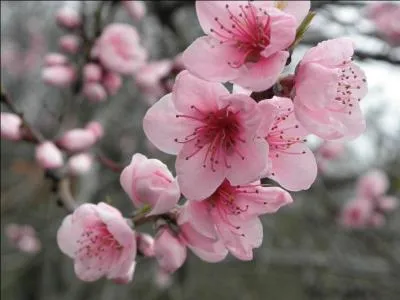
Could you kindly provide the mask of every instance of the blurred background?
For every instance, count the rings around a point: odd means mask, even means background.
[[[346,144],[327,145],[312,136],[308,141],[315,151],[319,165],[319,176],[309,191],[293,193],[294,203],[275,214],[263,217],[264,239],[261,247],[254,250],[255,258],[250,262],[242,262],[229,256],[223,262],[215,264],[206,263],[191,254],[183,267],[170,277],[159,277],[155,260],[139,258],[133,281],[127,285],[120,285],[104,280],[93,283],[80,282],[74,274],[72,261],[60,252],[55,239],[56,233],[66,212],[52,191],[52,183],[35,162],[33,144],[1,140],[1,298],[7,300],[28,300],[73,299],[77,300],[130,299],[150,300],[155,299],[266,299],[281,300],[325,299],[400,300],[400,209],[381,213],[379,221],[362,228],[347,227],[339,220],[345,205],[356,197],[357,180],[371,169],[380,169],[388,176],[389,185],[386,194],[400,197],[400,11],[396,2],[383,12],[385,16],[377,17],[381,12],[372,1],[312,1],[312,9],[317,13],[303,41],[294,52],[288,72],[292,71],[307,49],[326,39],[344,36],[352,37],[356,45],[355,61],[366,73],[370,92],[360,105],[367,118],[367,130],[362,136]],[[100,103],[89,102],[73,89],[60,89],[42,83],[41,73],[46,53],[58,51],[58,39],[66,32],[55,24],[55,14],[59,8],[66,5],[80,9],[80,1],[1,1],[1,82],[16,105],[30,122],[48,138],[56,138],[68,128],[82,126],[90,120],[98,120],[106,131],[94,151],[122,166],[127,165],[134,153],[139,152],[162,160],[173,169],[174,157],[160,152],[146,140],[142,127],[142,119],[147,109],[163,92],[150,92],[141,86],[136,78],[126,76],[117,94]],[[197,20],[193,1],[145,1],[146,13],[140,20],[133,19],[120,3],[106,3],[100,18],[133,24],[139,32],[141,40],[152,61],[173,60],[197,37],[203,35]],[[72,192],[80,203],[106,201],[125,212],[133,211],[130,201],[119,185],[119,174],[99,159],[87,174],[72,178]],[[31,239],[25,247],[15,242],[10,234],[10,224],[25,225]],[[101,1],[84,1],[89,16],[98,10]],[[142,229],[152,234],[151,225]],[[2,105],[1,111],[7,111],[7,107]]]

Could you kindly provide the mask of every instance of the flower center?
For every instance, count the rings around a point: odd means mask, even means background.
[[[206,149],[203,161],[203,168],[210,167],[213,172],[215,172],[217,167],[222,161],[226,168],[232,168],[228,161],[228,157],[237,154],[244,160],[245,158],[238,148],[238,142],[245,143],[245,140],[241,138],[241,128],[239,116],[241,111],[234,112],[230,106],[220,109],[216,111],[207,113],[202,111],[194,105],[190,107],[193,111],[193,115],[176,115],[177,118],[186,118],[200,122],[199,126],[195,127],[194,131],[188,135],[182,140],[175,138],[175,142],[182,143],[190,143],[193,147],[193,152],[185,157],[187,161],[205,148]]]
[[[239,59],[227,63],[232,67],[237,68],[248,62],[258,62],[261,57],[260,53],[270,44],[270,18],[266,10],[260,8],[257,10],[249,1],[247,5],[239,5],[239,10],[232,11],[228,3],[225,7],[229,16],[228,24],[223,24],[218,17],[213,18],[217,24],[214,28],[209,29],[219,40],[221,44],[226,43],[238,49],[241,54]]]

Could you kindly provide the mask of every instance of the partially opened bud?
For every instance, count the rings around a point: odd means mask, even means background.
[[[70,66],[59,65],[55,65],[53,66],[45,67],[42,72],[42,78],[45,83],[51,85],[58,87],[66,87],[70,85],[75,79],[75,72],[74,68]]]
[[[62,153],[53,143],[49,141],[45,141],[36,147],[36,160],[41,167],[45,169],[53,169],[61,167],[63,164],[63,158]]]
[[[59,146],[69,151],[82,151],[86,150],[95,144],[97,140],[97,138],[91,130],[78,128],[77,129],[73,129],[66,132],[57,142]]]
[[[22,135],[21,130],[22,121],[20,117],[14,114],[10,113],[6,113],[2,112],[1,115],[1,138],[14,141],[20,140]]]
[[[80,26],[81,24],[81,19],[79,14],[77,11],[70,7],[66,6],[60,9],[59,9],[56,15],[56,20],[59,26],[69,29],[74,29]]]
[[[79,48],[80,44],[79,38],[75,35],[69,34],[71,35],[65,35],[60,38],[59,42],[59,46],[62,50],[66,52],[66,53],[73,54],[77,53],[77,52]]]
[[[168,273],[172,273],[182,266],[185,260],[187,255],[185,246],[171,231],[167,226],[163,226],[157,234],[154,244],[154,249],[156,258],[161,268]]]
[[[69,172],[74,175],[81,175],[87,173],[90,169],[93,164],[93,157],[91,154],[87,153],[80,153],[69,158],[67,165],[68,167]]]
[[[68,61],[67,57],[65,55],[58,53],[49,53],[45,56],[44,60],[45,66],[46,66],[65,65]]]
[[[84,84],[83,92],[84,94],[90,102],[104,102],[107,97],[107,93],[105,89],[100,83],[92,82],[88,82]]]
[[[102,83],[106,89],[109,95],[115,95],[118,91],[120,88],[122,84],[122,80],[121,76],[116,73],[112,72],[108,72],[104,74],[102,81]]]

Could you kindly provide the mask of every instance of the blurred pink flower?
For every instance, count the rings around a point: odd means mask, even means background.
[[[81,18],[78,12],[74,9],[68,6],[64,6],[57,11],[56,16],[56,20],[58,25],[65,28],[70,29],[74,29],[78,28],[81,24]]]
[[[86,82],[97,82],[101,80],[102,76],[102,71],[101,66],[95,63],[89,63],[85,65],[83,69],[83,80]]]
[[[69,158],[67,164],[68,170],[71,174],[76,175],[82,175],[88,172],[91,168],[93,164],[93,157],[91,154],[87,153],[81,153],[72,156]]]
[[[131,162],[122,172],[120,178],[120,183],[124,190],[129,196],[136,207],[142,207],[146,205],[149,205],[151,209],[148,215],[155,215],[165,213],[174,207],[178,203],[180,196],[180,192],[178,184],[176,180],[172,175],[167,166],[157,159],[149,159],[145,156],[137,152],[132,158]]]
[[[102,83],[109,95],[115,95],[121,87],[122,83],[122,79],[120,75],[114,72],[111,72],[109,71],[104,73],[102,80]]]
[[[363,71],[351,61],[354,50],[353,42],[347,38],[339,38],[321,42],[316,46],[307,51],[297,69],[295,81],[295,89],[296,93],[294,101],[296,117],[307,130],[326,140],[341,140],[357,138],[365,129],[365,121],[358,102],[364,97],[367,92],[367,86],[365,76]]]
[[[95,82],[85,82],[84,85],[83,89],[83,93],[90,102],[101,102],[105,101],[107,97],[107,93],[103,85],[99,83]]]
[[[383,170],[378,169],[374,169],[369,171],[361,177],[359,179],[357,183],[357,195],[364,198],[370,199],[379,197],[383,195],[388,190],[389,186],[389,180],[386,174]]]
[[[98,140],[98,138],[93,131],[86,128],[76,128],[66,131],[57,141],[57,145],[66,150],[73,152],[85,151],[94,145]]]
[[[92,50],[92,56],[98,58],[104,67],[111,71],[122,74],[133,74],[143,65],[147,57],[147,52],[139,43],[139,36],[135,28],[127,24],[117,23],[112,23],[103,30],[102,34],[96,42],[95,46]]]
[[[317,153],[317,155],[324,159],[329,160],[333,160],[338,158],[344,153],[345,149],[345,148],[343,143],[337,142],[326,141],[318,148]]]
[[[64,162],[62,152],[50,141],[46,141],[36,146],[36,160],[37,162],[42,168],[47,169],[53,169],[62,167]]]
[[[104,276],[117,282],[124,283],[131,281],[135,267],[136,249],[136,240],[135,233],[130,227],[119,211],[106,203],[101,202],[96,205],[87,203],[80,206],[71,214],[64,219],[61,226],[58,230],[57,237],[57,243],[63,253],[74,259],[74,266],[76,275],[82,280],[87,281],[94,281],[99,279]]]
[[[58,53],[49,53],[45,55],[44,62],[45,66],[50,66],[63,65],[67,64],[68,60],[68,59],[65,55]]]
[[[166,95],[152,106],[147,112],[144,118],[143,125],[144,131],[149,140],[165,153],[178,154],[176,161],[176,169],[178,181],[182,193],[190,199],[202,200],[211,195],[223,181],[226,177],[233,184],[241,184],[250,182],[260,178],[260,174],[266,167],[268,149],[266,141],[262,139],[255,139],[257,129],[260,122],[260,116],[255,100],[245,95],[231,95],[222,84],[205,81],[192,75],[187,71],[182,71],[177,77],[171,94]]]
[[[162,226],[157,233],[154,244],[154,250],[155,256],[161,269],[166,272],[170,273],[174,272],[181,267],[186,259],[187,253],[185,245],[181,242],[175,234],[166,226]]]
[[[59,43],[59,47],[65,52],[71,54],[76,54],[79,49],[80,45],[80,40],[78,36],[77,35],[69,34],[61,37],[60,36]]]
[[[134,21],[139,21],[143,18],[146,13],[146,6],[144,2],[145,1],[129,0],[122,0],[122,4],[123,4],[126,10]]]
[[[21,129],[22,122],[21,118],[17,115],[12,113],[1,112],[0,116],[1,116],[0,124],[1,126],[1,138],[9,140],[16,141],[20,140],[22,138],[22,134]]]
[[[151,257],[155,256],[154,247],[154,239],[151,235],[144,233],[138,233],[136,239],[138,252],[147,257]]]
[[[45,83],[51,85],[62,88],[67,87],[75,80],[76,76],[76,72],[74,68],[74,67],[67,65],[53,65],[55,66],[51,66],[45,67],[42,71],[42,78]]]
[[[269,146],[269,152],[268,156],[271,163],[270,169],[266,175],[276,181],[284,188],[292,191],[307,190],[315,180],[317,173],[317,165],[314,155],[305,143],[305,137],[308,133],[299,123],[294,114],[293,103],[289,98],[273,97],[272,99],[264,100],[258,104],[264,118],[259,130],[259,135],[265,139]]]
[[[172,285],[173,281],[173,279],[170,273],[167,272],[160,268],[158,268],[155,274],[154,281],[156,285],[159,289],[165,289]]]
[[[400,12],[400,6],[398,3],[390,2],[378,2],[372,3],[367,6],[367,13],[370,18],[374,23],[376,27],[378,32],[386,38],[388,42],[394,45],[400,45],[400,18],[399,20]]]
[[[373,203],[369,199],[361,198],[357,198],[348,202],[344,207],[341,212],[340,218],[339,220],[342,225],[349,228],[364,228],[367,226],[370,219],[372,215],[374,210]]]
[[[267,1],[252,1],[248,2],[236,1],[196,1],[196,11],[201,27],[207,35],[199,38],[192,43],[183,53],[183,60],[187,69],[194,74],[204,79],[212,81],[230,81],[254,91],[261,91],[269,88],[274,84],[285,65],[289,54],[286,50],[295,39],[296,27],[296,20],[293,16],[273,7],[273,2]]]
[[[100,139],[102,138],[104,134],[104,130],[102,124],[96,121],[90,121],[90,122],[86,124],[85,129],[86,129],[92,132],[94,136],[98,139]]]
[[[187,218],[194,230],[207,237],[220,239],[231,254],[242,260],[251,260],[253,256],[252,248],[257,248],[261,245],[263,236],[263,231],[261,223],[258,216],[268,213],[275,213],[279,208],[288,204],[293,201],[289,193],[282,189],[277,187],[262,187],[259,182],[238,186],[232,186],[228,181],[224,181],[222,185],[209,197],[203,201],[189,201],[187,209]]]
[[[23,252],[31,254],[35,254],[41,250],[41,244],[40,240],[36,237],[36,232],[32,226],[28,225],[21,225],[10,223],[5,226],[5,233],[11,244],[18,249]]]

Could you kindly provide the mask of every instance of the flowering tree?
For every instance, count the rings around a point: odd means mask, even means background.
[[[72,260],[74,272],[80,280],[90,282],[105,278],[119,284],[134,283],[141,264],[154,259],[157,263],[156,281],[161,288],[170,285],[173,273],[185,270],[189,252],[208,263],[222,263],[232,258],[244,261],[254,260],[256,251],[263,243],[263,219],[279,220],[281,207],[290,213],[302,191],[314,192],[322,202],[323,226],[366,231],[382,227],[398,205],[389,178],[379,167],[358,179],[355,198],[341,208],[332,204],[326,165],[343,155],[344,143],[360,137],[367,127],[365,114],[360,106],[368,91],[367,76],[355,59],[369,56],[358,50],[350,37],[343,36],[310,41],[307,36],[319,9],[330,11],[321,4],[312,9],[310,1],[195,1],[194,10],[203,34],[175,53],[175,57],[155,60],[147,47],[144,31],[147,9],[175,31],[164,6],[140,1],[80,1],[79,7],[60,7],[53,18],[64,34],[58,37],[59,52],[44,53],[40,46],[43,37],[32,34],[31,46],[21,61],[13,49],[2,50],[2,67],[15,76],[16,81],[23,79],[31,64],[41,60],[41,80],[64,101],[56,115],[49,107],[42,107],[37,121],[33,122],[6,82],[1,85],[1,137],[16,151],[25,141],[33,149],[36,163],[50,183],[50,203],[58,203],[56,224],[50,238],[57,243],[59,250]],[[146,151],[128,151],[131,147],[106,141],[111,137],[118,137],[118,127],[124,127],[124,108],[111,110],[109,105],[117,94],[131,97],[125,87],[131,78],[135,83],[134,93],[142,93],[147,109],[129,110],[128,117],[137,121],[147,140]],[[7,223],[6,234],[13,246],[27,253],[46,251],[31,226]],[[390,43],[398,45],[398,34],[382,14],[392,14],[399,6],[371,6],[368,12]],[[113,173],[111,181],[119,180],[118,189],[105,191],[93,172],[99,167]],[[298,263],[297,256],[278,252],[271,260]],[[94,116],[93,111],[116,116],[117,122],[111,125]],[[85,177],[92,177],[95,193],[85,195]],[[122,142],[128,143],[139,139],[132,133],[121,137]],[[395,268],[394,275],[399,276],[399,256],[391,256]],[[313,254],[308,265],[327,263]],[[121,11],[132,17],[130,22],[118,21]],[[308,142],[310,138],[323,140],[317,148]],[[313,278],[309,294],[314,295],[317,280]],[[393,62],[389,55],[375,57],[371,58]],[[305,52],[298,49],[303,43],[312,44]],[[80,180],[84,183],[79,187],[75,184]]]

